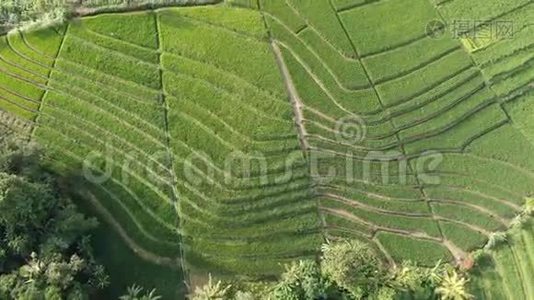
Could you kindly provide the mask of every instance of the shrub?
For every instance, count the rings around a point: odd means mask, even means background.
[[[275,288],[273,294],[273,299],[322,299],[326,298],[328,286],[327,282],[321,275],[319,266],[316,262],[309,260],[301,261],[290,263],[292,264],[286,266],[286,271],[282,274],[282,278]]]
[[[7,0],[0,3],[0,33],[14,28],[21,27],[25,28],[37,26],[39,24],[45,25],[63,21],[67,13],[66,4],[68,3],[64,0]]]
[[[40,167],[42,160],[38,151],[31,151],[32,147],[8,138],[0,142],[0,299],[86,299],[92,291],[106,287],[109,283],[109,279],[102,266],[96,263],[90,244],[88,233],[97,226],[96,219],[86,217],[78,211],[71,199],[65,197],[58,187],[59,181]]]
[[[127,288],[127,293],[119,298],[121,300],[159,300],[163,297],[156,295],[156,291],[157,290],[153,289],[143,294],[143,288],[135,284]]]
[[[201,287],[196,287],[194,294],[189,297],[193,300],[222,300],[227,299],[231,285],[226,285],[221,281],[214,282],[212,277],[210,273],[208,283]]]
[[[385,273],[384,267],[379,259],[368,245],[354,240],[348,240],[337,243],[330,243],[323,246],[323,255],[321,265],[323,274],[328,278],[336,283],[342,288],[348,290],[354,297],[359,298],[373,294],[377,292],[384,281]]]

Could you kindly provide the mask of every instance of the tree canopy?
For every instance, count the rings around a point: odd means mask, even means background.
[[[68,1],[64,0],[2,0],[0,3],[0,32],[9,30],[16,27],[29,25],[33,23],[49,23],[57,21],[62,21],[67,12],[66,6]]]
[[[88,218],[79,212],[71,200],[60,192],[55,177],[41,168],[41,153],[35,146],[5,136],[0,142],[0,299],[86,299],[91,291],[105,287],[109,282],[103,267],[95,262],[89,242],[89,231],[97,226],[97,221],[93,218]]]
[[[368,245],[355,240],[338,240],[323,245],[321,259],[317,261],[309,260],[300,260],[287,265],[285,271],[277,282],[250,285],[240,282],[226,283],[214,280],[210,275],[207,284],[197,288],[190,298],[197,300],[211,300],[244,299],[249,300],[260,299],[283,300],[336,299],[361,299],[378,300],[411,299],[417,300],[444,299],[466,300],[471,298],[466,285],[468,281],[464,274],[458,273],[451,265],[438,262],[434,268],[419,267],[408,260],[397,266],[387,266]]]

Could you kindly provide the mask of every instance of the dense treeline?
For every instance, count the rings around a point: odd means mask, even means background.
[[[63,20],[67,12],[67,0],[5,0],[0,2],[0,33],[21,26],[31,26],[37,23],[51,23]]]
[[[195,300],[253,300],[257,299],[280,300],[337,299],[350,300],[387,300],[402,299],[425,300],[466,300],[472,298],[467,289],[467,284],[469,280],[463,271],[455,269],[452,265],[439,262],[432,268],[419,267],[410,262],[406,261],[395,267],[387,266],[367,244],[354,240],[341,240],[323,245],[321,258],[319,262],[308,260],[297,261],[285,266],[286,270],[277,282],[260,284],[256,283],[249,284],[241,282],[230,282],[214,281],[210,275],[208,283],[201,287],[196,288],[190,299]]]
[[[177,6],[198,5],[222,2],[222,0],[2,0],[0,3],[0,34],[16,28],[20,28],[24,29],[43,26],[61,22],[71,16],[77,16],[97,13],[103,11],[116,11],[167,6]]]
[[[41,168],[41,153],[36,147],[8,136],[0,131],[0,299],[87,299],[91,293],[108,285],[108,277],[103,266],[98,264],[93,257],[89,232],[97,226],[97,221],[93,218],[88,218],[79,212],[71,199],[60,193],[56,178]]]

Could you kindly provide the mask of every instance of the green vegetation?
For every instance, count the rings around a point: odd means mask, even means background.
[[[524,201],[534,194],[534,128],[532,121],[533,70],[532,29],[525,24],[533,15],[529,1],[400,1],[238,0],[211,6],[161,8],[123,14],[107,13],[77,19],[35,31],[17,31],[0,38],[0,125],[44,146],[46,167],[60,176],[72,178],[80,207],[103,222],[94,232],[95,259],[108,267],[113,286],[102,291],[101,297],[145,297],[181,298],[187,293],[182,281],[190,284],[189,293],[199,288],[200,299],[217,298],[241,288],[241,282],[260,281],[267,285],[280,279],[278,287],[269,290],[294,299],[319,298],[329,293],[333,281],[335,294],[350,293],[353,298],[392,299],[399,287],[384,278],[396,277],[392,266],[405,266],[412,273],[423,274],[439,260],[469,267],[472,252],[499,241],[502,233],[522,219]],[[494,23],[511,18],[519,23],[514,39],[492,38],[483,41],[457,37],[454,32],[428,31],[428,25],[441,20],[451,31],[455,21],[472,15]],[[464,276],[449,269],[440,271],[440,287],[432,297],[467,299]],[[64,10],[80,16],[108,10],[142,7],[153,8],[163,3],[156,1],[90,7],[80,3]],[[5,15],[21,15],[13,24],[39,20],[30,11],[16,10],[7,4],[0,11]],[[357,243],[320,250],[326,239],[355,238]],[[347,261],[328,255],[332,249],[345,253]],[[132,271],[122,277],[120,264],[132,264]],[[504,263],[498,272],[510,273],[514,265]],[[240,283],[227,289],[222,283],[235,279]],[[205,2],[179,1],[176,6],[201,4]],[[513,277],[508,277],[509,290],[517,291]],[[311,261],[322,253],[324,257],[320,264]],[[241,299],[254,292],[242,290]],[[60,2],[44,9],[52,11]],[[425,284],[437,287],[437,281]]]
[[[60,192],[58,180],[41,169],[42,154],[34,146],[20,142],[3,132],[0,147],[0,297],[6,299],[85,299],[99,289],[106,287],[109,283],[109,278],[102,265],[97,264],[90,243],[90,231],[97,226],[96,219],[87,218],[79,212],[73,202]]]
[[[523,225],[518,227],[505,236],[505,239],[491,249],[486,251],[481,255],[473,272],[472,281],[470,285],[470,289],[477,299],[532,299],[533,295],[534,258],[533,254],[534,240],[534,234],[532,220]]]
[[[195,293],[189,297],[196,300],[213,299],[309,299],[436,299],[452,299],[464,300],[472,298],[467,289],[468,279],[449,265],[438,263],[432,268],[420,268],[408,261],[388,270],[367,244],[353,240],[342,239],[323,245],[320,263],[312,260],[300,260],[287,264],[278,282],[261,284],[255,283],[238,282],[226,283],[220,280],[215,282],[210,274],[209,280],[203,287],[197,287]]]
[[[484,20],[466,35],[472,40],[478,37],[490,37],[489,41],[485,41],[482,47],[477,48],[473,53],[473,58],[480,66],[486,78],[491,84],[493,89],[503,101],[520,98],[526,91],[533,89],[529,84],[534,76],[531,65],[533,57],[531,49],[532,43],[532,26],[530,26],[533,14],[533,4],[529,1],[519,0],[510,2],[494,0],[484,2],[472,1],[458,1],[454,3],[449,3],[439,6],[439,10],[452,27],[453,20]],[[491,30],[490,34],[484,34],[483,30]]]
[[[118,233],[111,223],[93,206],[82,199],[75,202],[83,212],[100,220],[98,227],[91,231],[91,245],[93,249],[95,260],[106,267],[106,271],[109,276],[110,285],[103,289],[97,292],[97,296],[101,299],[117,299],[124,294],[127,289],[133,285],[147,287],[139,294],[144,294],[148,293],[153,289],[157,290],[156,294],[166,299],[182,299],[186,293],[183,281],[183,275],[178,265],[170,266],[164,263],[162,264],[142,258]],[[124,272],[124,266],[128,266],[128,272]],[[170,246],[164,244],[160,247]]]
[[[437,13],[430,3],[430,1],[420,0],[416,0],[412,1],[408,4],[401,0],[394,0],[392,1],[378,2],[363,7],[345,11],[340,13],[340,17],[348,31],[350,38],[356,46],[360,55],[366,55],[378,53],[391,49],[418,39],[424,38],[426,25],[428,20],[437,19]],[[401,12],[415,11],[417,13],[408,18]]]
[[[21,26],[31,26],[36,23],[40,23],[45,26],[55,23],[59,23],[63,21],[67,13],[67,1],[62,0],[48,1],[25,0],[21,1],[11,0],[3,1],[0,5],[0,32],[4,33],[9,30]]]
[[[135,285],[128,287],[127,292],[128,293],[124,295],[119,298],[121,300],[135,300],[139,299],[150,300],[157,300],[161,299],[161,296],[157,295],[156,294],[156,290],[154,289],[151,290],[143,293],[143,288],[139,286]]]
[[[284,24],[284,8],[273,9],[265,3],[265,18],[273,36],[279,46],[300,100],[306,139],[313,155],[331,155],[321,161],[319,175],[313,180],[319,187],[320,207],[325,217],[327,232],[337,235],[355,234],[379,243],[386,256],[397,260],[410,259],[430,266],[438,259],[465,260],[469,251],[482,247],[491,233],[507,228],[524,200],[533,190],[532,183],[517,166],[529,174],[534,170],[526,152],[533,147],[516,128],[508,125],[508,112],[496,104],[498,96],[487,85],[485,76],[476,71],[477,66],[452,33],[445,33],[437,38],[427,35],[426,25],[440,17],[441,6],[435,7],[428,1],[416,1],[408,5],[401,1],[334,3],[334,7],[322,4],[313,5],[307,1],[286,1],[291,10],[307,23],[304,29]],[[336,120],[356,113],[362,118],[366,128],[365,138],[356,145],[343,144],[336,135]],[[383,173],[377,158],[375,173],[367,179],[362,173],[369,153],[389,153],[411,156],[404,179],[398,175],[400,163],[390,159],[387,163],[388,175]],[[418,166],[423,159],[418,157],[428,151],[440,151],[440,161],[434,170],[427,171],[425,166]],[[346,183],[346,155],[354,155],[352,182]],[[341,75],[343,67],[353,64],[352,70],[365,70],[364,77]],[[338,173],[335,182],[321,184],[322,176],[331,167]],[[405,180],[408,184],[391,193],[386,192],[392,185]],[[424,182],[429,175],[439,177],[440,185]],[[513,140],[510,145],[501,149],[495,146],[500,140]],[[345,78],[362,79],[368,83],[351,84]],[[502,194],[510,189],[520,192],[513,196]],[[366,193],[371,191],[376,199],[369,199]],[[384,174],[390,182],[384,183]],[[504,182],[502,173],[508,174]],[[358,189],[357,193],[347,191]]]
[[[323,246],[323,253],[321,269],[325,276],[345,290],[346,290],[356,298],[368,297],[371,295],[379,293],[380,287],[384,284],[383,280],[386,272],[381,264],[379,259],[368,246],[360,242],[348,241]]]
[[[51,0],[7,0],[0,3],[0,33],[4,33],[10,30],[17,29],[32,29],[62,23],[70,16],[88,15],[105,12],[126,11],[160,7],[167,6],[183,6],[212,4],[220,2],[222,0],[119,0],[95,0],[87,1]]]
[[[291,106],[285,101],[282,81],[262,30],[263,24],[260,15],[246,10],[224,9],[226,18],[217,18],[218,10],[203,8],[161,10],[156,13],[136,13],[129,18],[106,15],[84,19],[80,24],[69,25],[65,32],[50,32],[60,37],[61,47],[54,53],[32,43],[34,33],[25,33],[13,39],[22,42],[9,44],[11,49],[24,63],[31,66],[39,65],[38,58],[55,67],[45,81],[52,89],[44,95],[34,137],[46,147],[50,168],[61,174],[77,174],[87,167],[95,176],[109,173],[110,180],[83,185],[137,245],[158,259],[196,270],[220,269],[225,272],[259,277],[274,276],[282,269],[275,261],[296,256],[312,256],[318,249],[322,238],[316,233],[317,219],[307,186],[305,163],[301,153],[296,156],[294,180],[274,181],[284,166],[284,152],[298,150],[298,143],[291,122]],[[267,183],[257,180],[240,179],[239,170],[232,170],[232,184],[225,187],[224,159],[235,151],[251,152],[269,149]],[[192,185],[184,170],[184,162],[201,151],[210,155],[215,172],[211,177],[196,172],[203,168],[201,161],[195,160],[195,176],[219,183],[214,186],[205,181],[200,187]],[[245,58],[232,55],[242,47],[250,50],[249,63],[242,63]],[[205,36],[204,44],[219,53],[207,53],[198,42],[198,36]],[[186,242],[185,254],[188,259],[183,266],[181,244],[182,240]],[[295,217],[284,226],[274,225],[288,216]],[[229,20],[238,20],[242,14],[244,23],[232,24]],[[276,242],[268,241],[269,236],[280,236]],[[174,154],[172,162],[167,155],[170,151]],[[90,157],[90,165],[84,164],[84,159]],[[248,256],[252,252],[263,258]],[[244,126],[254,122],[258,127]],[[286,247],[291,239],[293,247]],[[218,147],[205,146],[216,143]]]

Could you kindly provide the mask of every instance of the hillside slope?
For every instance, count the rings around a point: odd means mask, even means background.
[[[429,32],[428,25],[440,19],[445,6],[461,5],[462,0],[436,6],[428,0],[406,1],[397,0],[365,2],[359,1],[284,0],[258,2],[274,41],[280,47],[302,103],[302,138],[309,146],[307,151],[311,157],[321,157],[316,170],[312,162],[311,173],[326,232],[330,236],[350,236],[370,241],[390,260],[410,259],[430,265],[437,260],[454,257],[459,261],[465,260],[468,252],[483,246],[491,232],[505,229],[524,203],[524,197],[532,193],[534,162],[528,155],[534,148],[504,104],[504,95],[498,91],[461,40],[448,30]],[[527,6],[518,4],[517,10],[527,17],[533,15]]]
[[[391,263],[407,259],[430,266],[440,259],[461,262],[468,258],[468,253],[483,246],[492,232],[505,230],[521,210],[527,196],[534,194],[534,152],[532,120],[532,75],[529,27],[524,25],[509,45],[498,39],[482,42],[457,39],[452,32],[428,32],[428,25],[437,20],[451,25],[465,8],[460,0],[437,3],[427,0],[348,1],[344,0],[268,0],[264,1],[241,1],[247,8],[220,6],[165,9],[127,14],[107,14],[75,20],[64,26],[2,37],[0,44],[0,117],[3,124],[17,130],[46,147],[51,168],[67,176],[79,176],[108,220],[137,253],[156,264],[183,272],[186,279],[209,272],[253,278],[272,278],[280,273],[283,263],[296,259],[316,257],[323,240],[350,236],[370,243]],[[533,15],[529,2],[518,0],[499,6],[500,0],[489,1],[501,9],[511,9],[520,21]],[[500,18],[490,14],[480,18]]]
[[[524,229],[513,231],[507,242],[499,246],[495,249],[489,252],[490,257],[484,259],[478,267],[473,272],[471,287],[473,293],[477,299],[534,299],[534,225],[531,221]]]

